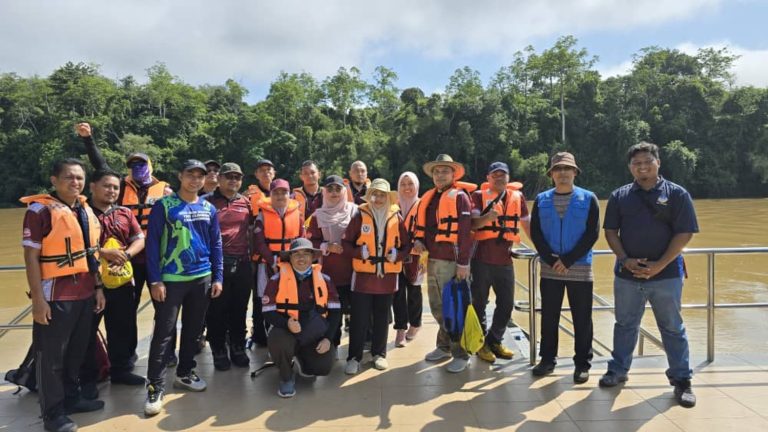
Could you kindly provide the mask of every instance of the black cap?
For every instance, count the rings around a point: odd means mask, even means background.
[[[333,184],[343,187],[345,186],[343,180],[340,176],[336,175],[329,175],[324,179],[323,186],[326,187]]]
[[[221,164],[215,160],[208,160],[204,162],[204,164],[207,168],[208,167],[211,165],[213,165],[217,167],[217,169],[219,169],[221,168]]]
[[[131,163],[136,160],[139,160],[144,162],[147,163],[149,162],[149,157],[144,153],[138,152],[134,152],[136,153],[131,153],[126,159],[126,165],[130,168]]]
[[[507,164],[506,163],[497,161],[498,162],[495,162],[491,163],[488,169],[488,174],[492,173],[492,172],[501,170],[507,174],[509,174],[509,169]]]
[[[258,160],[256,164],[256,169],[264,165],[268,165],[274,168],[275,168],[275,166],[270,160],[266,159],[260,159],[262,160]]]
[[[191,171],[192,170],[199,169],[205,174],[207,173],[207,169],[205,165],[201,161],[194,159],[188,159],[183,163],[181,172]]]

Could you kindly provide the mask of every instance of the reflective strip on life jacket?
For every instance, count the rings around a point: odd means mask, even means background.
[[[367,245],[370,256],[366,259],[354,258],[352,261],[354,270],[359,273],[377,273],[377,267],[383,266],[383,273],[399,273],[402,269],[402,262],[391,263],[385,258],[392,248],[400,249],[398,207],[395,205],[391,206],[388,212],[384,235],[384,243],[381,256],[376,255],[377,251],[378,228],[375,221],[368,204],[363,204],[359,208],[362,221],[360,234],[356,243],[359,246]]]

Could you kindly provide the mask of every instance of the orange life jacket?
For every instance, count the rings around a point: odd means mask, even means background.
[[[478,189],[478,188],[477,184],[469,182],[459,181],[454,182],[454,187],[463,190],[467,193],[468,197],[473,192]]]
[[[345,185],[347,192],[348,202],[353,203],[355,202],[354,198],[353,191],[350,180],[345,178],[343,181]],[[371,183],[370,179],[366,179],[365,184],[366,187],[369,187]]]
[[[398,205],[392,205],[388,211],[384,235],[384,242],[381,256],[376,255],[377,249],[378,230],[375,221],[368,204],[361,204],[359,209],[362,219],[361,230],[355,245],[361,246],[366,245],[370,255],[367,259],[354,258],[352,261],[354,270],[359,273],[377,273],[377,266],[383,266],[383,273],[399,273],[402,269],[402,262],[398,262],[392,263],[387,260],[386,256],[392,248],[399,249],[401,245],[399,235],[399,226],[400,220],[398,216]]]
[[[138,192],[139,188],[132,179],[126,178],[123,183],[119,204],[130,209],[133,213],[146,236],[149,218],[149,214],[154,203],[165,195],[165,188],[169,187],[168,183],[158,180],[153,177],[153,182],[148,188],[146,198],[144,202],[140,202]]]
[[[432,228],[436,233],[435,242],[449,242],[454,244],[458,244],[458,217],[457,200],[460,189],[452,187],[442,193],[438,206],[436,218],[437,220],[437,228]],[[415,238],[423,240],[427,231],[426,222],[426,214],[427,208],[436,192],[436,187],[426,192],[421,198],[417,212],[415,231]]]
[[[260,207],[263,220],[264,235],[267,243],[271,251],[275,253],[288,250],[291,242],[300,236],[301,228],[303,223],[299,209],[299,205],[297,201],[289,199],[288,205],[282,217],[272,207],[270,202],[262,202]]]
[[[520,242],[521,194],[515,187],[507,187],[505,196],[501,196],[489,187],[481,189],[483,208],[480,210],[485,214],[491,207],[499,214],[498,218],[487,223],[474,231],[474,240],[502,239],[511,242]]]
[[[302,187],[297,187],[292,190],[294,194],[293,199],[299,203],[299,208],[304,222],[305,228],[309,228],[310,216],[307,216],[309,210],[308,205],[308,200],[306,195]],[[320,193],[320,191],[317,192]]]
[[[292,267],[290,263],[279,263],[279,280],[278,289],[275,297],[276,305],[276,311],[285,314],[298,320],[299,319],[300,307],[298,296],[298,284]],[[326,282],[321,272],[321,265],[313,263],[312,268],[313,296],[315,304],[321,311],[323,316],[327,318],[328,296],[328,291]]]
[[[416,229],[417,211],[420,203],[420,199],[417,200],[411,207],[406,215],[404,215],[403,221],[407,232],[408,232],[412,240],[414,238]],[[412,250],[411,253],[413,255],[420,255]]]
[[[523,186],[523,183],[515,181],[516,182],[511,182],[507,184],[507,189],[518,190],[522,190]],[[486,181],[481,184],[480,189],[486,189],[490,188],[490,184]]]
[[[51,230],[42,240],[40,259],[42,278],[46,279],[89,272],[87,256],[91,255],[98,256],[101,228],[100,223],[92,210],[88,205],[84,196],[79,196],[80,205],[84,207],[88,217],[89,238],[91,247],[86,250],[83,233],[78,221],[77,215],[70,207],[48,194],[41,194],[24,197],[19,201],[27,204],[36,203],[46,206],[49,210],[51,217]]]
[[[262,204],[270,202],[270,199],[264,193],[257,185],[250,185],[248,188],[247,194],[249,198],[251,206],[251,212],[254,217],[258,215],[260,209]]]

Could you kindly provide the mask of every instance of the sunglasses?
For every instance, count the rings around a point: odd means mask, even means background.
[[[328,185],[330,186],[326,186],[326,190],[330,192],[340,192],[342,189],[342,187],[338,185]]]

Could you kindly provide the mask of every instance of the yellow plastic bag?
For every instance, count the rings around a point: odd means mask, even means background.
[[[484,335],[477,315],[473,305],[470,304],[467,309],[465,318],[464,327],[461,337],[460,342],[461,347],[467,352],[471,354],[477,353],[484,346]]]
[[[131,281],[133,277],[133,270],[131,262],[127,261],[118,271],[113,271],[110,267],[106,259],[101,258],[101,275],[104,286],[109,289],[117,288],[122,286]],[[118,240],[110,236],[101,248],[104,249],[121,249],[123,246]]]

